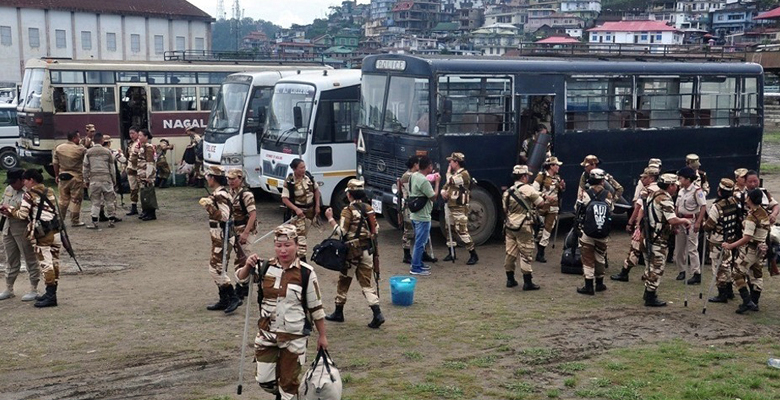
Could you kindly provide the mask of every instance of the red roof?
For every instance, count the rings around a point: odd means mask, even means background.
[[[570,37],[555,36],[551,36],[537,41],[534,43],[541,44],[562,44],[577,43],[581,43],[577,39]]]
[[[754,17],[754,19],[780,19],[780,7],[761,13]]]
[[[394,6],[392,12],[401,11],[409,10],[413,7],[414,3],[413,1],[403,1],[398,3]]]
[[[192,19],[213,21],[213,17],[185,0],[143,0],[121,1],[89,0],[0,0],[0,7],[9,7],[30,8],[50,10],[78,11],[105,14],[122,15],[134,15],[152,17],[160,17],[176,19]]]
[[[655,31],[653,32],[662,31],[680,31],[672,26],[668,25],[662,21],[646,20],[641,20],[639,21],[620,21],[604,22],[602,25],[586,30],[592,32],[599,32],[603,31],[610,32],[632,32]]]

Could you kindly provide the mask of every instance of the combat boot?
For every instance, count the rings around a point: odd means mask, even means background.
[[[131,210],[125,215],[129,216],[136,215],[138,214],[137,204],[133,203],[131,206]]]
[[[91,224],[86,225],[86,229],[99,229],[98,222],[98,218],[96,217],[92,217],[91,220]]]
[[[53,285],[47,285],[45,289],[46,291],[45,295],[38,300],[33,305],[38,308],[51,307],[57,306],[57,298],[56,294],[57,290],[57,284]]]
[[[523,274],[524,285],[523,286],[522,290],[527,291],[539,290],[540,286],[533,283],[532,280],[532,274]]]
[[[470,257],[466,264],[469,265],[474,265],[478,262],[479,258],[475,250],[471,250],[470,252],[469,250],[470,256]]]
[[[162,179],[161,178],[159,187],[162,189],[169,188],[169,179],[165,178],[167,179]]]
[[[604,278],[602,277],[600,278],[596,278],[595,281],[595,292],[599,292],[606,291],[607,289],[606,285],[603,282]]]
[[[733,289],[733,282],[728,282],[726,289],[726,294],[728,299],[731,300],[735,299],[735,297]]]
[[[756,305],[752,300],[749,290],[745,287],[739,289],[739,293],[743,301],[743,303],[738,306],[736,313],[740,314],[744,314],[748,311],[758,311],[758,307]]]
[[[237,309],[242,304],[242,300],[238,297],[232,285],[228,285],[225,287],[226,291],[226,295],[228,302],[228,304],[224,311],[226,313],[231,313]]]
[[[139,218],[143,221],[147,221],[156,220],[156,211],[155,209],[151,209],[151,210],[143,212],[146,214]]]
[[[344,322],[343,307],[345,306],[337,304],[336,303],[334,313],[325,316],[325,319],[329,321],[338,322]]]
[[[535,261],[542,263],[546,263],[547,261],[545,257],[545,246],[540,246],[542,245],[537,244],[537,251],[535,259]]]
[[[681,271],[676,278],[676,280],[680,281],[685,280],[686,276],[686,272],[685,271]]]
[[[249,288],[248,283],[237,283],[235,287],[235,290],[236,294],[242,301],[247,297]]]
[[[624,267],[621,270],[618,274],[612,275],[610,277],[611,280],[624,282],[628,282],[629,280],[629,270]]]
[[[213,311],[224,310],[226,309],[229,303],[229,300],[227,296],[227,291],[226,287],[220,286],[218,287],[219,293],[219,299],[217,303],[207,306],[207,310]]]
[[[643,304],[647,307],[663,307],[667,305],[666,301],[662,301],[657,298],[657,293],[654,291],[649,291],[645,288],[644,297],[645,303]]]
[[[428,262],[435,263],[439,260],[436,258],[431,256],[426,252],[424,252],[423,254],[422,261],[424,262]],[[410,258],[410,263],[411,261],[411,256]]]
[[[589,295],[595,295],[594,286],[594,280],[592,279],[585,279],[585,285],[582,287],[577,289],[577,293]]]
[[[761,291],[757,291],[754,286],[752,287],[751,288],[751,298],[756,307],[755,311],[759,311],[759,302],[761,295]]]
[[[373,329],[378,329],[385,321],[385,319],[381,312],[380,305],[372,305],[370,307],[373,313],[373,318],[367,326]]]
[[[452,252],[451,251],[450,253],[448,248],[448,253],[443,260],[443,261],[448,262],[454,261],[456,258],[457,257],[453,256],[455,253],[454,248]]]
[[[404,255],[402,261],[402,263],[409,264],[411,264],[411,250],[409,249],[403,249]]]
[[[515,272],[513,271],[506,271],[507,280],[506,283],[506,287],[509,288],[518,286],[518,282],[515,279]]]
[[[718,295],[708,299],[709,302],[718,303],[726,303],[728,302],[727,293],[727,289],[724,287],[717,287],[718,291]]]
[[[688,285],[700,284],[701,282],[701,274],[699,273],[694,273],[693,275],[687,282]]]
[[[109,218],[106,216],[105,211],[103,207],[101,207],[99,215],[99,222],[105,222],[109,221]]]

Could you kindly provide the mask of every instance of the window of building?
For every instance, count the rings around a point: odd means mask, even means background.
[[[40,38],[39,29],[37,28],[28,28],[28,35],[29,43],[31,48],[36,48],[40,47]]]
[[[55,87],[54,89],[53,96],[55,112],[60,113],[66,113],[85,112],[84,91],[84,87]]]
[[[155,54],[159,55],[164,53],[164,39],[163,35],[155,35],[154,38]]]
[[[661,41],[662,39],[662,34],[657,34],[655,40],[657,41]]]
[[[648,39],[648,35],[645,33],[644,33],[640,35],[640,40],[643,41],[647,41]]]
[[[89,87],[88,90],[90,112],[116,112],[115,87]]]
[[[108,51],[115,51],[117,50],[116,37],[116,33],[108,32],[106,35],[106,47]]]
[[[151,88],[152,107],[153,111],[197,111],[197,106],[196,87],[175,87],[171,86],[165,87],[158,87],[156,86]]]
[[[64,30],[55,30],[55,37],[56,47],[59,48],[66,48],[67,46],[66,35],[66,31]]]
[[[185,49],[185,37],[181,36],[176,36],[176,50],[179,51],[184,51]]]
[[[91,32],[89,31],[81,31],[81,35],[82,47],[83,50],[90,50],[92,49],[91,36]]]
[[[10,46],[12,45],[12,41],[11,28],[10,26],[0,26],[0,44],[4,45],[5,46]]]
[[[130,36],[131,48],[131,52],[137,53],[141,51],[140,40],[140,35],[138,34],[131,34]]]
[[[194,41],[195,43],[195,50],[205,50],[205,43],[204,38],[196,37]]]
[[[513,88],[512,79],[508,77],[476,77],[472,76],[464,77],[453,75],[443,75],[438,78],[438,99],[439,109],[443,108],[445,103],[451,102],[452,108],[450,121],[445,123],[439,121],[439,133],[494,133],[512,131],[514,123],[514,114],[512,98]]]

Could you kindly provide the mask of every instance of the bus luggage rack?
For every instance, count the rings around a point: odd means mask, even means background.
[[[507,55],[549,57],[579,57],[621,59],[640,59],[645,60],[658,59],[662,61],[673,59],[677,61],[711,61],[746,62],[750,49],[745,46],[711,46],[698,44],[690,45],[635,44],[597,43],[541,44],[543,43],[524,42],[519,45],[517,52],[512,51]]]
[[[264,64],[287,64],[291,63],[302,64],[315,64],[320,65],[324,63],[323,58],[295,58],[281,57],[269,52],[259,53],[235,51],[216,51],[194,50],[179,50],[175,51],[165,51],[163,60],[168,61],[195,62],[248,62]]]

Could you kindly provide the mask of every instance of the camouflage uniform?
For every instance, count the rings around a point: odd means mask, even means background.
[[[738,230],[739,217],[738,200],[732,196],[726,199],[720,199],[713,204],[708,211],[708,215],[704,225],[704,230],[710,233],[709,239],[710,253],[713,269],[716,275],[717,287],[724,290],[730,285],[732,278],[732,251],[728,249],[723,249],[722,245],[724,241],[731,243],[739,239],[737,236]],[[724,233],[731,237],[724,239]]]
[[[166,142],[161,141],[156,147],[156,153],[157,155],[156,160],[157,176],[160,181],[161,187],[166,182],[167,182],[171,174],[171,170],[166,157],[167,151],[172,149],[173,147]]]
[[[644,230],[645,226],[644,219],[648,217],[643,215],[641,219],[637,222],[636,227],[633,233],[630,248],[627,256],[624,262],[624,267],[626,273],[639,264],[639,257],[646,253],[645,236]],[[638,199],[634,202],[642,207],[649,197],[651,197],[659,189],[655,181],[646,187],[643,187]]]
[[[402,248],[405,250],[410,250],[413,246],[415,235],[413,226],[411,220],[411,213],[406,205],[408,201],[410,190],[410,184],[409,186],[410,179],[413,173],[412,171],[407,171],[400,177],[400,185],[402,189],[402,201],[404,205],[402,210],[403,220],[403,225]]]
[[[233,245],[236,255],[234,262],[235,269],[242,267],[246,261],[249,249],[249,241],[245,244],[241,244],[238,237],[248,229],[249,234],[256,234],[257,222],[256,218],[252,226],[248,226],[251,213],[256,211],[255,199],[253,193],[247,188],[243,186],[238,191],[230,189],[230,194],[232,198],[232,215],[234,232]],[[228,176],[243,177],[243,173],[236,169],[232,169],[228,172]],[[240,283],[246,283],[246,279]]]
[[[307,173],[300,179],[295,178],[294,174],[290,173],[285,180],[282,191],[281,198],[287,198],[297,207],[303,210],[305,218],[297,218],[291,223],[297,228],[298,246],[298,256],[305,259],[307,252],[307,238],[308,230],[315,216],[315,192],[318,187],[317,182]],[[290,187],[293,187],[294,193],[290,193]],[[296,215],[291,209],[291,217]]]
[[[138,156],[137,164],[138,168],[137,174],[137,178],[140,192],[140,187],[154,187],[154,179],[156,175],[155,156],[156,153],[155,146],[150,143],[141,144],[139,141],[136,152]],[[156,219],[156,210],[152,208],[147,209],[143,209],[144,205],[142,201],[142,220],[152,219]]]
[[[594,238],[587,235],[583,232],[578,240],[581,247],[581,258],[583,266],[583,273],[585,280],[597,280],[603,279],[605,273],[606,261],[606,255],[608,244],[608,238]],[[580,201],[582,209],[586,209],[588,204],[596,199],[591,198],[590,191],[598,197],[602,192],[606,190],[601,184],[591,185],[588,191],[584,192]],[[611,193],[607,192],[605,200],[611,210],[613,207],[613,198]]]
[[[59,199],[58,204],[63,216],[69,211],[71,212],[71,221],[74,226],[84,225],[80,220],[81,205],[83,197],[83,180],[82,176],[83,168],[83,161],[86,150],[83,146],[70,142],[66,142],[57,146],[53,152],[53,157],[52,164],[58,166],[60,177],[58,185],[59,193]],[[71,178],[66,180],[61,177],[69,174]]]
[[[223,273],[223,251],[227,251],[227,259],[230,259],[230,248],[223,248],[224,231],[225,225],[230,219],[231,209],[233,203],[233,199],[228,188],[222,186],[218,186],[209,197],[200,199],[200,204],[205,207],[209,217],[209,229],[211,240],[211,255],[209,263],[209,272],[218,287],[231,285],[230,279],[226,273]]]
[[[505,250],[506,254],[504,266],[507,273],[511,272],[511,279],[508,278],[508,283],[512,281],[518,258],[520,262],[520,269],[523,275],[529,275],[533,273],[532,266],[534,247],[534,237],[533,228],[536,208],[543,204],[543,199],[540,194],[532,185],[518,181],[504,192],[502,200],[503,209],[506,216],[505,225]],[[527,166],[518,166],[526,169],[514,167],[516,171],[527,173]],[[525,201],[525,204],[517,201],[511,193],[515,194],[521,201]]]
[[[114,188],[117,184],[116,179],[116,169],[115,160],[111,150],[102,146],[94,146],[87,151],[84,159],[83,172],[84,180],[88,185],[90,197],[92,203],[91,212],[91,216],[94,223],[99,218],[101,207],[105,207],[105,213],[110,219],[115,219],[115,212],[116,196]]]
[[[80,145],[84,147],[86,148],[84,149],[89,149],[93,147],[93,136],[96,130],[94,125],[92,124],[87,124],[85,127],[86,135],[80,139]]]
[[[558,217],[560,202],[560,196],[563,192],[561,182],[561,178],[559,174],[551,175],[546,171],[540,171],[533,183],[533,188],[540,192],[543,198],[550,197],[556,198],[551,202],[545,202],[540,206],[538,211],[540,219],[543,219],[543,228],[538,242],[540,247],[546,247],[549,243],[550,239]]]
[[[620,199],[623,193],[624,189],[610,174],[605,174],[605,178],[604,181],[609,183],[614,190],[611,197],[617,201]],[[577,198],[582,199],[582,194],[587,188],[588,172],[583,172],[579,180]],[[595,155],[587,155],[580,165],[584,167],[590,163],[598,165],[599,161]]]
[[[763,276],[762,267],[763,255],[760,254],[759,247],[765,243],[771,227],[769,220],[769,215],[763,207],[755,207],[757,208],[749,212],[747,217],[743,222],[743,235],[752,237],[750,241],[739,248],[739,254],[735,266],[733,277],[735,285],[738,289],[747,288],[747,279],[750,279],[750,284],[754,292],[761,292],[763,289]]]
[[[336,305],[344,305],[347,300],[347,295],[352,279],[349,275],[350,269],[354,268],[356,277],[369,306],[377,305],[379,301],[376,288],[371,281],[374,269],[373,258],[379,249],[373,248],[372,243],[378,233],[378,227],[374,211],[371,207],[358,200],[354,200],[341,211],[341,218],[336,230],[348,245],[347,261],[345,267],[340,273],[337,288]]]
[[[449,210],[451,230],[457,234],[459,239],[463,242],[469,252],[474,251],[475,245],[468,231],[468,221],[471,181],[470,174],[463,168],[461,168],[453,173],[447,173],[447,181],[443,188],[450,196],[447,202],[447,209]],[[450,237],[448,243],[448,247],[452,247],[456,245],[454,237]]]
[[[6,283],[9,293],[13,293],[13,289],[15,281],[21,269],[21,256],[24,257],[32,290],[31,292],[37,292],[37,288],[40,278],[40,266],[38,265],[36,253],[33,248],[32,244],[28,239],[28,226],[27,222],[19,219],[4,216],[5,222],[2,229],[3,243],[6,256]],[[2,205],[15,209],[20,207],[25,193],[24,189],[17,191],[9,184],[5,190],[2,201]]]
[[[648,206],[648,213],[645,217],[649,219],[649,224],[651,228],[651,232],[652,260],[646,260],[646,267],[642,279],[645,283],[646,292],[656,292],[660,284],[660,280],[663,275],[668,249],[668,244],[672,231],[670,220],[676,217],[674,204],[671,196],[667,191],[659,189],[646,200],[650,203]],[[676,176],[671,174],[663,174],[660,179],[670,182],[676,182]]]
[[[139,194],[138,168],[139,152],[138,141],[133,141],[128,144],[127,151],[127,162],[126,171],[130,188],[130,197],[131,203],[138,204]]]

